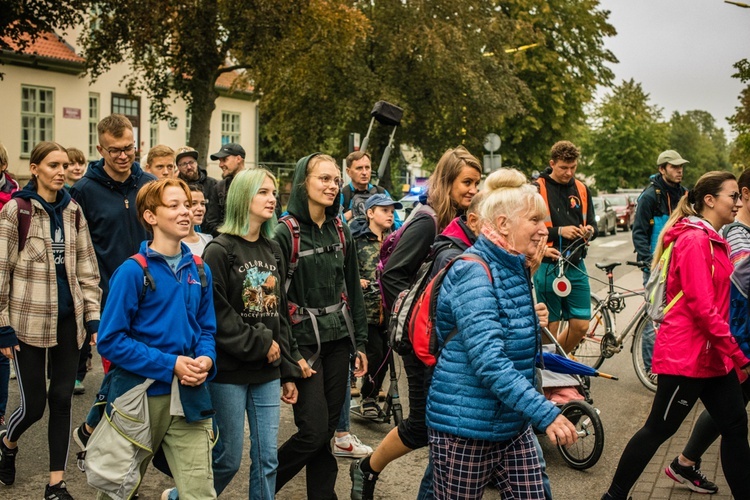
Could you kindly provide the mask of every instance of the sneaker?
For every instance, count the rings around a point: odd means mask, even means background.
[[[698,460],[694,466],[683,466],[679,464],[677,456],[665,470],[666,475],[675,481],[685,485],[691,490],[700,493],[713,494],[718,492],[718,487],[712,482],[707,479],[702,473],[700,469],[700,460]]]
[[[85,387],[82,382],[83,381],[76,380],[73,392],[74,395],[81,395],[85,393]]]
[[[46,485],[45,491],[44,500],[74,500],[67,490],[65,481],[61,481],[55,485]]]
[[[160,498],[162,500],[178,500],[179,498],[178,492],[176,488],[170,488],[163,491]]]
[[[7,433],[7,429],[0,432],[0,483],[4,485],[9,486],[14,483],[16,473],[15,460],[18,451],[18,447],[11,449],[7,448],[4,442],[4,438]]]
[[[350,433],[341,438],[333,437],[331,443],[334,456],[349,458],[362,458],[367,456],[373,452],[372,448],[363,444],[357,437],[355,434]]]
[[[366,398],[362,400],[360,408],[362,416],[369,419],[376,419],[380,417],[381,413],[381,409],[374,398]]]
[[[381,389],[378,393],[378,400],[382,402],[385,401],[386,397],[386,393],[385,391]]]
[[[350,477],[352,482],[351,495],[351,500],[373,500],[375,486],[378,476],[372,473],[366,474],[362,471],[360,467],[362,460],[360,459],[353,462],[350,467]]]
[[[654,384],[657,384],[658,382],[658,375],[648,370],[646,375],[649,380]]]

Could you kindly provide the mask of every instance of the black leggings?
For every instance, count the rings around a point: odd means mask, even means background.
[[[750,447],[748,443],[748,422],[737,374],[733,371],[725,376],[701,379],[659,374],[659,383],[650,413],[644,426],[631,438],[620,459],[609,493],[615,499],[624,499],[660,446],[676,432],[699,397],[711,414],[722,435],[721,450],[721,462],[726,479],[735,498],[750,499]]]
[[[368,324],[368,341],[366,351],[368,362],[368,372],[363,378],[363,382],[361,388],[361,394],[362,398],[377,398],[384,379],[389,370],[389,366],[385,357],[388,349],[385,327],[384,326]]]
[[[698,461],[706,451],[720,435],[720,430],[708,411],[704,410],[697,420],[695,426],[683,451],[683,455],[691,461]],[[750,401],[750,377],[741,385],[745,407]]]
[[[428,432],[426,422],[426,410],[427,394],[432,378],[432,370],[426,367],[414,353],[402,355],[402,361],[408,384],[409,414],[398,426],[398,435],[403,444],[411,449],[418,449],[428,445]]]
[[[15,352],[15,366],[20,394],[20,405],[9,417],[7,439],[12,442],[17,441],[26,430],[43,417],[48,402],[49,406],[48,438],[50,471],[65,471],[69,447],[71,423],[71,402],[79,356],[75,315],[58,321],[57,345],[50,348],[34,347],[19,341],[20,350]],[[46,385],[47,374],[49,378],[49,390]],[[50,373],[45,372],[48,365]],[[49,364],[45,358],[49,355]]]

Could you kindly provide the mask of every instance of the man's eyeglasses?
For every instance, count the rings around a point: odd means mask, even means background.
[[[195,161],[186,161],[188,162],[183,162],[179,164],[178,163],[178,168],[192,167],[197,165],[197,162]]]
[[[101,146],[110,156],[115,158],[119,157],[123,153],[129,155],[133,153],[135,149],[135,144],[130,145],[123,148],[105,148]]]
[[[196,200],[192,201],[192,207],[195,207],[199,205],[205,207],[207,206],[209,202],[208,200],[200,201],[194,201]]]
[[[317,176],[314,176],[324,185],[329,185],[333,183],[340,188],[342,185],[342,179],[339,177],[335,177],[335,178],[329,175],[321,175]]]

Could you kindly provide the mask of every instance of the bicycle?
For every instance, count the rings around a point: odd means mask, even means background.
[[[642,346],[644,330],[649,323],[653,324],[647,313],[647,307],[643,290],[626,290],[622,292],[615,290],[613,269],[621,264],[619,261],[610,263],[596,263],[596,267],[607,273],[608,285],[607,295],[602,299],[592,292],[591,297],[591,318],[588,329],[580,344],[574,349],[572,353],[578,361],[594,368],[599,368],[605,360],[612,357],[623,350],[625,342],[629,336],[633,337],[630,348],[633,363],[636,374],[641,383],[648,389],[655,393],[657,387],[656,380],[652,378],[644,366]],[[616,315],[626,309],[625,300],[632,297],[639,297],[643,302],[621,333],[617,334]],[[645,263],[627,261],[626,264],[644,269]]]

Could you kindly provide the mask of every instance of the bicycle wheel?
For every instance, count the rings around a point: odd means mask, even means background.
[[[642,346],[643,342],[643,332],[647,325],[652,321],[644,314],[636,326],[633,337],[633,341],[631,347],[632,360],[637,377],[646,388],[653,392],[656,392],[657,386],[656,379],[649,378],[649,372],[646,368],[644,363]]]
[[[583,401],[571,401],[563,406],[562,413],[575,427],[580,437],[575,443],[564,446],[558,445],[558,449],[566,463],[573,469],[584,470],[589,468],[596,464],[601,456],[604,445],[604,432],[601,420],[596,410],[590,405]]]
[[[576,360],[594,368],[599,368],[604,361],[601,348],[603,338],[607,332],[611,330],[611,320],[609,312],[605,307],[604,302],[591,292],[591,318],[587,332],[579,344],[572,353]]]

